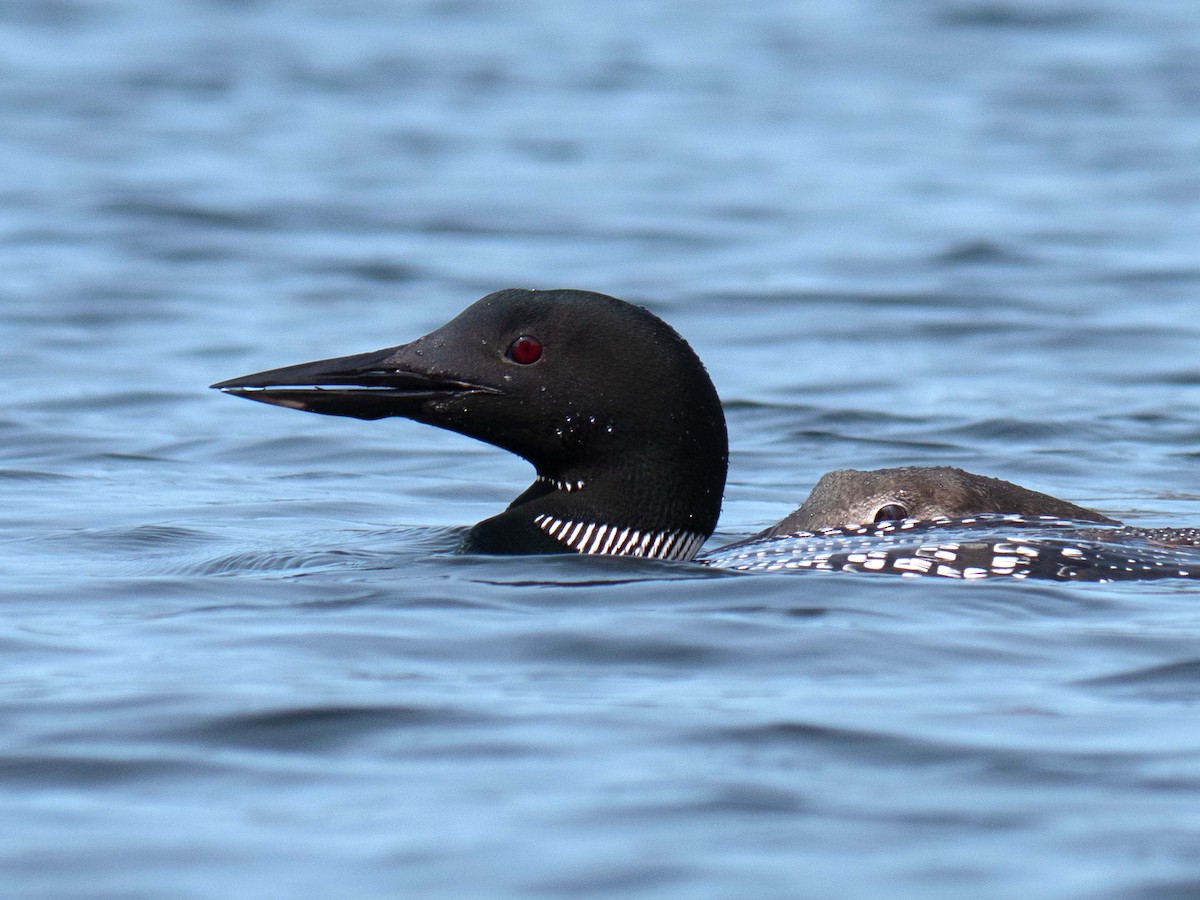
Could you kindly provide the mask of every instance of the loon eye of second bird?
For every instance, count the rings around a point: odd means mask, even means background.
[[[542,344],[536,338],[523,334],[511,343],[505,355],[511,360],[521,365],[529,365],[539,360],[542,354]]]
[[[874,522],[878,523],[901,520],[909,516],[909,511],[904,505],[894,502],[886,504],[878,509],[875,515]]]

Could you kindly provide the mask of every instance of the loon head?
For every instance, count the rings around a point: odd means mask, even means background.
[[[406,344],[371,352],[273,369],[217,383],[211,387],[248,399],[305,411],[367,419],[401,416],[461,433],[522,456],[536,467],[537,480],[502,513],[472,527],[464,549],[487,553],[577,552],[690,559],[715,528],[725,482],[728,452],[724,416],[718,396],[699,358],[674,330],[645,309],[603,294],[583,291],[509,289],[487,295],[432,333]]]
[[[1109,524],[1119,523],[1093,510],[999,479],[975,474],[957,468],[909,466],[874,470],[838,470],[823,474],[801,507],[760,535],[764,537],[909,519],[959,518],[988,513],[1046,516]]]

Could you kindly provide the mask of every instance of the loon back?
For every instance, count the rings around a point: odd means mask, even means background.
[[[764,537],[907,519],[959,518],[988,513],[1015,514],[1032,517],[1043,516],[1109,524],[1118,523],[1096,511],[999,479],[968,472],[958,468],[906,466],[873,470],[838,470],[827,473],[818,480],[810,495],[797,510],[756,537]]]
[[[533,464],[538,477],[504,512],[475,525],[468,534],[463,549],[486,553],[584,552],[690,560],[715,528],[723,495],[728,455],[725,419],[717,393],[699,358],[674,330],[645,309],[603,294],[583,291],[509,289],[485,296],[442,327],[410,343],[377,351],[273,369],[214,384],[223,392],[293,409],[367,419],[405,417],[468,435],[519,455]]]
[[[1128,527],[1100,513],[1012,483],[950,467],[901,467],[868,471],[840,470],[823,475],[801,507],[777,524],[751,538],[714,550],[705,561],[712,565],[742,571],[826,570],[870,572],[966,579],[999,577],[1101,582],[1169,578],[1200,578],[1200,562],[1194,548],[1200,545],[1200,530]]]
[[[741,571],[768,572],[798,570],[867,572],[963,579],[1003,578],[1101,582],[1171,578],[1200,579],[1200,532],[1194,529],[1146,529],[1036,515],[986,513],[958,518],[908,519],[782,535],[732,544],[710,553],[705,561],[714,566]]]

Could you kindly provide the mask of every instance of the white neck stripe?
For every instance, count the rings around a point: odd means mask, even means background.
[[[538,475],[537,480],[554,488],[554,489],[566,492],[571,492],[581,490],[585,487],[585,483],[583,479],[577,479],[573,481],[559,480],[540,475]]]
[[[644,531],[610,524],[560,519],[543,512],[534,517],[534,523],[549,536],[582,554],[593,555],[624,555],[672,560],[690,560],[698,551],[705,539],[704,535],[686,531]]]

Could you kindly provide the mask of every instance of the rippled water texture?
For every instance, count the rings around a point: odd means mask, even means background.
[[[1200,894],[1200,605],[1194,581],[1100,585],[944,582],[834,573],[731,574],[692,565],[581,558],[485,559],[453,555],[460,528],[495,512],[529,482],[529,466],[481,444],[411,423],[337,420],[237,402],[205,389],[212,381],[281,364],[392,345],[430,330],[482,294],[507,286],[592,288],[646,304],[678,328],[706,361],[729,412],[732,473],[717,541],[747,535],[786,514],[827,468],[956,464],[1071,499],[1139,526],[1200,525],[1200,22],[1193,2],[942,0],[843,3],[293,2],[10,0],[0,5],[0,353],[6,402],[0,408],[0,722],[0,870],[13,896],[1164,897]]]

